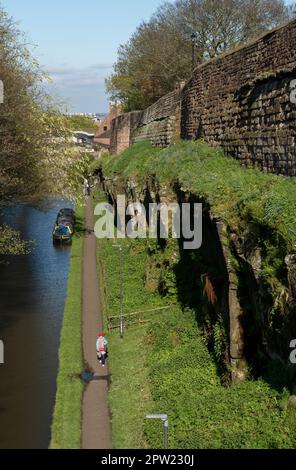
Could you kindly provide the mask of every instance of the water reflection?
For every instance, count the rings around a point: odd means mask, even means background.
[[[70,206],[62,200],[48,200],[36,208],[26,203],[3,210],[0,219],[20,230],[25,239],[36,241],[30,256],[10,257],[8,265],[0,265],[0,336],[5,346],[5,364],[0,366],[0,448],[47,448],[50,440],[50,429],[55,393],[55,383],[58,364],[58,345],[64,305],[69,264],[69,246],[59,247],[52,244],[51,232],[58,209]]]

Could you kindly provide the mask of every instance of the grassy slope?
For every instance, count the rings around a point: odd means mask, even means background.
[[[83,237],[78,233],[73,240],[70,265],[66,303],[65,307],[63,325],[61,334],[59,356],[59,371],[57,381],[57,391],[55,408],[52,427],[51,448],[56,449],[76,449],[80,448],[81,435],[81,403],[83,391],[83,384],[79,377],[83,368],[82,350],[81,329],[81,267],[82,259]],[[79,208],[76,215],[81,218],[83,217],[83,209]]]
[[[151,408],[151,400],[149,387],[148,370],[146,366],[146,360],[148,353],[148,348],[144,341],[143,333],[146,327],[140,326],[125,329],[123,342],[119,337],[119,329],[114,329],[108,336],[110,347],[109,356],[112,380],[109,398],[110,406],[113,414],[112,419],[113,447],[118,448],[146,448],[147,444],[144,436],[143,419],[144,415]],[[141,309],[154,308],[165,305],[163,300],[157,295],[143,291],[143,281],[139,273],[138,266],[144,266],[146,255],[139,244],[139,250],[136,249],[137,242],[131,243],[127,240],[122,240],[123,254],[124,303],[123,308],[125,314]],[[118,282],[119,277],[118,252],[112,245],[112,240],[98,240],[98,258],[99,274],[101,282],[101,294],[105,319],[107,315],[117,315],[120,308]]]
[[[288,393],[284,390],[280,391],[274,390],[265,380],[250,381],[227,388],[222,386],[214,364],[197,329],[193,314],[174,312],[165,324],[161,322],[152,326],[150,334],[153,339],[153,346],[150,371],[152,393],[155,403],[155,411],[167,410],[170,418],[171,429],[170,444],[173,448],[294,448],[296,435],[295,430],[295,419],[284,409]],[[147,432],[151,447],[162,445],[159,434],[149,425]]]
[[[148,371],[145,365],[147,353],[146,347],[143,341],[143,336],[141,327],[127,330],[124,342],[119,338],[118,331],[109,335],[109,340],[112,347],[110,358],[110,363],[112,378],[112,383],[109,400],[110,409],[112,410],[112,440],[114,448],[121,449],[147,448],[146,437],[145,439],[143,424],[145,413],[151,408],[151,399],[149,385]]]
[[[118,331],[110,334],[110,359],[112,378],[110,401],[113,417],[114,447],[162,447],[161,427],[154,423],[144,423],[144,411],[168,412],[171,424],[170,447],[186,448],[276,448],[295,447],[295,421],[285,410],[288,391],[280,389],[276,390],[265,380],[250,381],[230,388],[222,387],[215,366],[199,332],[192,312],[183,313],[177,306],[171,310],[169,317],[157,316],[152,324],[130,327],[123,343],[118,342]],[[222,155],[220,150],[212,149],[200,142],[196,143],[180,143],[166,150],[153,149],[145,143],[134,146],[118,157],[107,157],[104,163],[104,171],[107,176],[115,175],[142,181],[149,175],[157,174],[161,184],[167,184],[178,180],[184,187],[209,200],[214,211],[233,224],[237,223],[237,215],[250,217],[283,235],[292,249],[295,245],[296,228],[295,214],[290,210],[296,203],[295,180],[263,173],[255,169],[243,169],[237,162]],[[125,258],[125,312],[142,309],[168,301],[155,294],[147,293],[143,282],[147,253],[144,241],[123,241],[130,256]],[[118,312],[118,290],[117,253],[112,247],[112,242],[102,241],[100,245],[100,259],[104,269],[104,283],[106,290],[105,313]]]
[[[208,200],[214,213],[222,217],[231,224],[239,223],[238,216],[252,217],[254,221],[276,230],[286,239],[291,249],[296,249],[296,213],[291,209],[296,207],[296,179],[270,174],[266,174],[255,168],[244,168],[235,160],[225,156],[219,148],[212,148],[202,142],[181,142],[164,150],[153,148],[146,142],[134,145],[119,156],[104,158],[104,171],[107,176],[118,175],[124,178],[130,177],[142,182],[147,176],[156,174],[160,184],[169,184],[179,181],[184,188]]]
[[[142,325],[134,325],[126,329],[124,341],[119,340],[119,330],[112,330],[108,336],[110,348],[111,385],[109,398],[112,415],[113,443],[114,448],[162,448],[162,430],[159,424],[145,421],[144,416],[146,412],[168,413],[170,421],[170,448],[294,448],[296,438],[295,419],[284,409],[288,395],[286,390],[275,390],[264,380],[251,381],[229,388],[223,387],[213,361],[198,330],[193,312],[182,312],[176,303],[167,314],[155,314],[153,322]],[[153,305],[173,302],[173,298],[164,299],[156,294],[148,293],[144,287],[143,280],[147,255],[145,241],[130,241],[126,240],[121,242],[126,254],[124,260],[124,313],[140,309],[146,309]],[[99,241],[99,257],[105,292],[104,311],[113,314],[119,312],[118,255],[111,241]]]

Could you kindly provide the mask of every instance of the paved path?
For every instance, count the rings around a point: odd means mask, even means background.
[[[92,199],[87,197],[85,212],[85,224],[87,229],[84,243],[83,264],[82,311],[83,341],[84,359],[87,367],[95,374],[93,379],[86,387],[83,398],[82,431],[82,449],[112,449],[111,436],[111,426],[107,400],[108,392],[108,381],[109,377],[108,366],[103,369],[97,361],[95,346],[98,334],[102,328],[102,320],[99,301],[99,290],[96,261],[96,240],[93,230],[94,221],[93,218]]]

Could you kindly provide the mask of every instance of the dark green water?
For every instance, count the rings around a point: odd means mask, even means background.
[[[4,221],[19,229],[26,240],[35,240],[35,245],[30,255],[9,258],[9,264],[4,266],[0,264],[0,339],[4,342],[5,362],[0,368],[0,448],[47,448],[50,441],[50,430],[55,397],[59,340],[66,294],[70,247],[53,247],[51,233],[58,209],[70,205],[60,200],[44,201],[41,208],[35,208],[28,204],[21,204],[1,211],[0,223]]]

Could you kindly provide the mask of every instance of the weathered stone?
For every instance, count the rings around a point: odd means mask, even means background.
[[[122,115],[113,120],[111,127],[111,141],[110,150],[112,154],[117,154],[134,143],[146,140],[150,141],[155,146],[166,147],[172,143],[175,137],[180,137],[180,108],[181,90],[178,86],[176,90],[163,97],[144,111],[133,112]]]
[[[212,145],[221,145],[227,153],[240,160],[242,164],[253,165],[257,164],[266,171],[286,174],[292,176],[296,176],[296,154],[290,147],[295,145],[295,119],[296,105],[291,103],[290,96],[291,91],[290,84],[296,73],[296,20],[289,23],[268,34],[268,42],[265,36],[237,51],[228,53],[224,57],[211,60],[197,67],[191,79],[185,86],[182,98],[182,117],[181,121],[182,137],[186,139],[203,138]]]
[[[265,171],[285,174],[292,176],[296,176],[296,156],[295,151],[296,129],[296,105],[291,102],[290,97],[291,90],[290,86],[292,79],[296,77],[296,19],[249,45],[202,64],[196,68],[192,77],[186,84],[178,85],[174,91],[163,97],[144,111],[130,113],[118,117],[112,122],[111,135],[111,153],[117,154],[136,141],[148,140],[155,146],[165,147],[171,144],[175,138],[180,136],[185,139],[204,138],[211,146],[220,145],[228,153],[245,165],[256,165]]]
[[[244,356],[245,337],[242,325],[242,318],[243,314],[239,300],[238,293],[238,279],[231,262],[231,256],[227,240],[227,228],[225,223],[221,219],[217,219],[216,222],[217,230],[223,251],[226,266],[228,274],[228,310],[230,331],[229,329],[230,346],[231,374],[233,384],[244,381],[247,377],[248,371],[247,363]],[[232,234],[230,238],[233,240],[235,239],[235,234]]]

